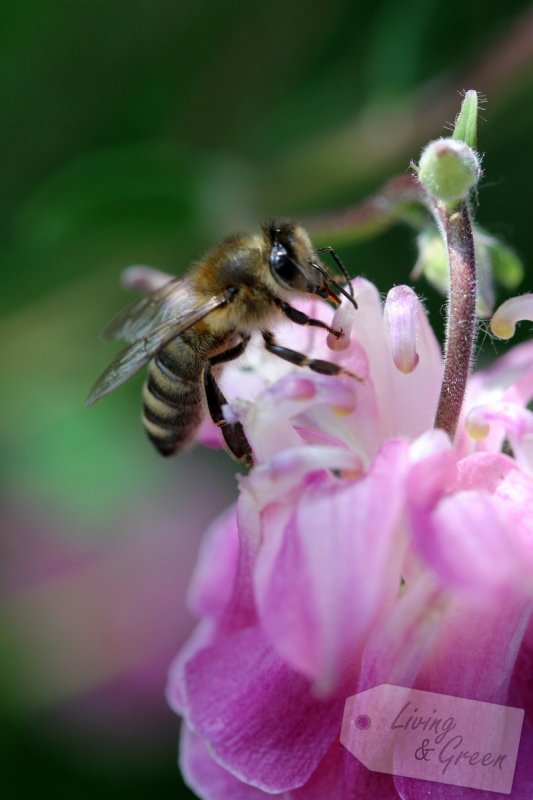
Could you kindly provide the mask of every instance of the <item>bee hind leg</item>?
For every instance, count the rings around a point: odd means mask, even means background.
[[[225,420],[222,407],[227,404],[227,400],[216,382],[212,372],[212,367],[218,364],[227,362],[237,358],[244,352],[249,340],[249,336],[234,347],[211,358],[204,367],[203,380],[205,394],[208,407],[213,422],[220,428],[226,444],[232,455],[251,469],[254,463],[252,450],[244,432],[241,422],[229,423]]]

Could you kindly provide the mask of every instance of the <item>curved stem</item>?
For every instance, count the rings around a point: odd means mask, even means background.
[[[314,240],[335,241],[357,241],[376,235],[396,223],[403,222],[410,224],[417,230],[424,229],[428,220],[426,195],[417,179],[414,175],[401,175],[390,180],[376,193],[353,206],[304,217],[301,221],[310,232]]]
[[[476,267],[473,234],[469,211],[465,201],[452,209],[441,205],[437,206],[437,217],[444,235],[448,254],[450,283],[447,313],[447,323],[443,379],[436,417],[435,426],[444,430],[453,438],[457,427],[468,379],[472,365],[476,328]]]

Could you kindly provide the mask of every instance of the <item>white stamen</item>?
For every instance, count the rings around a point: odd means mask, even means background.
[[[509,434],[520,438],[533,432],[533,413],[519,404],[505,401],[475,407],[469,413],[465,422],[466,429],[472,438],[479,440],[486,438],[490,432],[491,425],[499,425]]]
[[[385,303],[384,314],[385,333],[391,349],[394,363],[398,370],[405,374],[411,373],[417,366],[419,359],[416,349],[416,339],[418,324],[419,301],[415,292],[409,286],[399,285],[390,290]]]
[[[517,323],[524,320],[533,321],[533,294],[529,293],[511,298],[503,303],[497,310],[490,321],[490,327],[493,334],[500,339],[509,339],[514,335]]]

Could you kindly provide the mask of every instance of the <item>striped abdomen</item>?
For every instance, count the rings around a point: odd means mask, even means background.
[[[202,392],[202,374],[205,358],[201,350],[191,345],[198,344],[186,333],[166,345],[149,364],[147,379],[143,388],[143,424],[150,439],[162,455],[167,456],[177,452],[191,442],[202,420],[203,415]]]

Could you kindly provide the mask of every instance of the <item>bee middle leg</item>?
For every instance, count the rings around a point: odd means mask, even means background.
[[[346,369],[332,362],[319,359],[314,359],[310,358],[303,353],[290,349],[278,343],[273,334],[269,331],[263,331],[262,334],[267,351],[295,365],[308,368],[320,374],[336,376],[342,374],[347,375],[361,382],[364,380]]]
[[[229,423],[225,420],[222,407],[227,404],[227,400],[216,382],[212,372],[212,367],[238,358],[244,351],[249,341],[248,336],[236,346],[216,355],[209,359],[204,368],[203,377],[204,389],[208,407],[213,422],[220,428],[227,447],[236,459],[251,468],[254,463],[252,450],[244,432],[241,422]]]
[[[289,319],[297,324],[318,327],[326,330],[337,338],[337,339],[343,336],[343,332],[332,328],[320,320],[312,318],[303,312],[291,306],[291,305],[276,297],[276,304]]]

